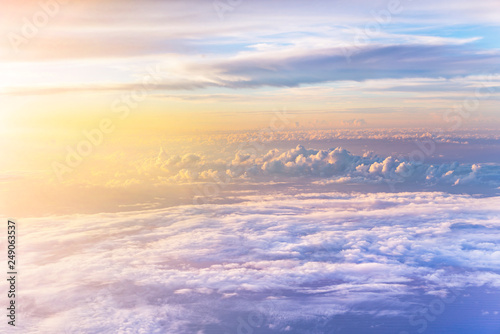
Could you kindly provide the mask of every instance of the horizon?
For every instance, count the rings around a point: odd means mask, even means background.
[[[416,333],[497,334],[500,330],[500,210],[500,3],[496,0],[466,1],[357,0],[353,1],[175,0],[131,1],[25,0],[4,3],[0,15],[0,147],[0,212],[9,227],[0,244],[17,263],[8,272],[11,292],[1,299],[9,313],[0,326],[2,332],[44,333],[301,334],[412,334]]]

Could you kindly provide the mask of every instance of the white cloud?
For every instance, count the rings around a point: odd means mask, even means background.
[[[337,193],[305,194],[241,197],[244,201],[238,204],[191,206],[181,206],[168,209],[124,213],[40,218],[21,221],[22,241],[22,279],[19,286],[19,303],[25,309],[20,327],[26,333],[50,332],[149,333],[191,333],[198,331],[237,332],[237,316],[249,317],[252,312],[266,334],[306,323],[313,328],[321,317],[344,316],[363,313],[382,316],[407,316],[415,302],[419,303],[426,294],[443,295],[451,289],[460,290],[475,286],[500,287],[498,238],[500,229],[498,197],[484,198],[440,193],[356,194]]]
[[[164,151],[155,159],[146,159],[139,170],[140,174],[163,178],[168,182],[200,182],[233,183],[242,179],[265,183],[271,179],[275,181],[278,179],[285,180],[296,177],[309,178],[313,184],[322,185],[337,183],[362,184],[375,184],[396,183],[404,185],[437,186],[447,187],[469,185],[483,185],[495,189],[500,183],[500,166],[493,164],[444,163],[440,164],[412,160],[411,157],[380,157],[372,153],[358,156],[340,147],[329,149],[308,149],[299,144],[296,148],[285,150],[270,148],[257,150],[250,143],[248,148],[236,151],[233,156],[221,160],[219,156],[212,157],[208,154],[202,157],[195,154],[187,154],[183,157],[165,155]],[[435,147],[436,143],[431,139],[424,137],[419,140],[428,147],[430,142]],[[425,157],[424,151],[417,152]]]

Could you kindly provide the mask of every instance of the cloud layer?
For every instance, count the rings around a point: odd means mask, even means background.
[[[337,318],[337,324],[362,315],[366,323],[358,332],[367,334],[374,325],[393,322],[401,331],[416,332],[423,324],[411,324],[408,319],[418,321],[425,318],[418,311],[437,298],[446,302],[446,308],[463,309],[452,297],[459,295],[476,303],[475,297],[466,297],[471,289],[488,289],[493,293],[500,288],[499,197],[479,198],[441,193],[357,194],[328,193],[243,198],[240,204],[183,206],[160,210],[130,213],[56,217],[22,221],[22,279],[20,283],[21,327],[25,333],[51,332],[64,333],[246,333],[250,330],[266,333],[324,333],[335,327],[329,320]],[[498,305],[482,304],[468,316],[488,324],[499,310]],[[425,324],[429,326],[448,321],[444,317]],[[349,327],[344,327],[338,333],[349,333]]]
[[[231,183],[247,181],[265,183],[271,181],[285,181],[300,178],[319,185],[339,183],[350,184],[393,184],[449,187],[467,185],[483,185],[491,189],[500,186],[500,167],[496,163],[475,164],[457,163],[430,163],[426,162],[430,154],[434,154],[436,143],[428,137],[422,137],[418,142],[420,149],[416,149],[407,156],[397,156],[380,157],[372,152],[367,152],[361,156],[353,154],[341,147],[326,149],[309,149],[301,145],[289,150],[266,149],[259,143],[248,143],[241,146],[232,157],[227,159],[215,158],[202,154],[189,153],[182,155],[169,155],[162,150],[157,157],[144,160],[138,166],[137,170],[141,177],[156,178],[157,182],[171,182],[190,183],[194,182]]]
[[[499,5],[492,0],[472,4],[466,1],[453,2],[453,7],[432,3],[416,5],[410,1],[397,1],[399,9],[390,14],[386,2],[360,1],[354,6],[328,1],[316,1],[310,8],[299,1],[251,2],[226,4],[226,18],[221,17],[213,3],[198,1],[192,3],[147,1],[137,4],[130,1],[114,1],[104,4],[92,1],[75,1],[70,4],[58,6],[56,13],[27,38],[25,21],[45,11],[37,3],[29,2],[8,8],[10,16],[0,28],[6,32],[3,59],[10,63],[25,62],[13,70],[7,65],[4,69],[11,78],[22,76],[22,87],[15,84],[6,90],[7,94],[24,95],[78,93],[128,90],[138,84],[137,79],[150,64],[161,65],[165,79],[156,88],[161,91],[184,90],[219,87],[233,88],[270,86],[285,87],[344,81],[363,81],[373,79],[416,78],[457,78],[495,70],[499,57],[491,37],[498,28],[496,17]],[[41,72],[54,75],[54,69],[46,60],[59,62],[57,68],[68,68],[63,72],[71,74],[56,76],[60,80],[43,81],[31,72]],[[455,21],[479,26],[472,31],[466,27],[456,27]],[[67,60],[85,60],[76,68],[68,65]],[[81,73],[94,71],[91,81]],[[22,43],[11,41],[14,33]]]

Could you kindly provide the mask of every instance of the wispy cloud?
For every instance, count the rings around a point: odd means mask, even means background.
[[[457,78],[485,74],[496,75],[495,69],[500,59],[500,55],[479,53],[459,47],[449,46],[410,45],[405,46],[395,45],[391,46],[377,46],[364,48],[351,57],[352,61],[346,64],[341,48],[300,51],[295,54],[276,52],[253,52],[223,60],[216,58],[202,61],[173,59],[175,65],[164,63],[160,68],[165,79],[154,88],[160,91],[179,90],[190,90],[211,87],[242,88],[254,88],[262,86],[293,87],[301,85],[336,82],[415,78],[439,79],[444,78]],[[5,93],[13,95],[50,94],[76,92],[130,90],[137,84],[131,83],[106,86],[87,83],[79,86],[41,87],[31,87],[6,89]],[[411,90],[413,87],[393,87],[393,91]],[[448,91],[454,87],[447,85],[444,91]],[[440,91],[439,86],[434,86],[434,90]],[[420,86],[413,86],[417,91]]]

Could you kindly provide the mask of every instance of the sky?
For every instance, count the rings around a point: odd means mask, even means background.
[[[53,202],[93,202],[90,193],[76,199],[85,189],[67,189],[76,183],[122,183],[130,180],[106,175],[106,182],[97,177],[101,174],[127,174],[119,166],[154,158],[160,150],[179,155],[196,152],[181,146],[199,136],[236,131],[258,132],[280,123],[275,130],[304,131],[367,129],[374,131],[399,131],[403,133],[417,129],[434,136],[470,129],[491,137],[500,124],[496,108],[499,95],[498,5],[496,1],[469,2],[397,1],[272,1],[141,1],[54,1],[25,1],[5,4],[0,25],[3,37],[0,43],[0,97],[3,103],[0,119],[3,162],[1,167],[4,201],[13,201],[6,209],[18,215],[73,213],[82,209],[67,204],[48,208]],[[37,184],[29,205],[15,208],[20,187]],[[65,162],[74,150],[86,155],[77,169]],[[411,149],[404,151],[392,150],[384,154],[411,154]],[[273,120],[283,111],[291,117]],[[117,195],[107,189],[106,199]],[[84,208],[102,210],[89,203]],[[116,201],[105,210],[117,209]],[[333,142],[328,149],[340,146]],[[287,149],[302,143],[294,142]]]
[[[499,333],[500,327],[499,285],[500,123],[500,5],[498,1],[363,0],[345,1],[253,0],[131,1],[24,0],[3,2],[0,18],[0,215],[18,220],[24,245],[20,329],[26,333],[248,333]]]

